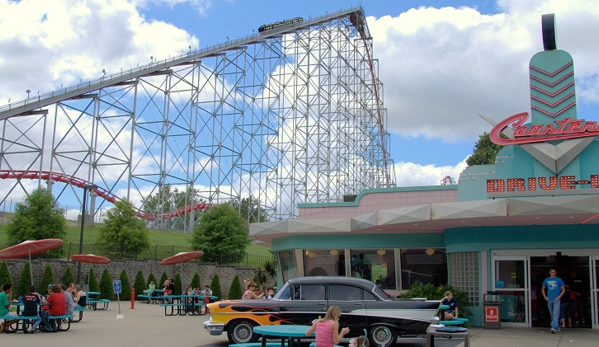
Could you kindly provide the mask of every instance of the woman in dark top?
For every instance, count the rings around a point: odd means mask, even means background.
[[[455,299],[450,291],[446,291],[445,296],[442,300],[441,304],[449,306],[449,309],[446,310],[443,319],[445,320],[449,320],[454,319],[458,317],[458,307],[459,305],[456,299]]]

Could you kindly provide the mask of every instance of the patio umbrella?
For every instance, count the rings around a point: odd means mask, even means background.
[[[28,257],[30,265],[31,282],[33,285],[33,272],[31,260],[31,256],[37,254],[56,248],[62,244],[62,239],[42,239],[40,240],[28,240],[16,245],[11,246],[0,251],[0,259],[10,259]]]
[[[90,272],[88,278],[88,291],[89,289],[89,281],[91,277],[91,264],[107,264],[111,262],[111,260],[110,259],[105,257],[92,254],[76,254],[71,256],[71,260],[76,262],[85,263],[89,263],[90,265]]]
[[[159,262],[160,265],[173,265],[181,263],[182,264],[191,260],[194,259],[201,257],[204,253],[203,251],[192,251],[190,252],[181,252],[172,256],[168,257],[164,259]],[[183,265],[181,265],[181,271],[183,274]]]

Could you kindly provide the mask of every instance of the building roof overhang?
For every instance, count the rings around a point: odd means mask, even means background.
[[[577,196],[563,196],[499,199],[445,203],[436,203],[382,210],[350,218],[330,219],[304,219],[250,224],[250,237],[268,245],[273,239],[295,235],[353,234],[416,233],[443,233],[445,229],[463,227],[514,226],[599,224],[599,195]]]

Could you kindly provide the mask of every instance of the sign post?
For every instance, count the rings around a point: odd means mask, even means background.
[[[121,313],[120,302],[120,293],[122,292],[122,288],[121,281],[119,280],[113,280],[113,290],[114,292],[117,296],[118,310],[119,312],[115,319],[124,319],[124,317]]]

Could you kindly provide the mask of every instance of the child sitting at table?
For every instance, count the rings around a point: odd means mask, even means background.
[[[23,297],[23,304],[24,308],[23,313],[24,316],[35,316],[36,318],[33,323],[26,331],[26,333],[34,333],[42,321],[42,320],[39,314],[39,304],[43,301],[42,297],[36,290],[35,286],[31,285],[28,289],[28,293]]]
[[[333,345],[339,344],[345,335],[349,333],[350,329],[346,327],[341,329],[339,333],[339,319],[341,316],[342,312],[339,306],[335,305],[329,307],[324,318],[313,321],[312,328],[308,329],[305,335],[310,336],[314,333],[316,333],[315,340],[315,347],[333,347]]]
[[[364,335],[362,335],[357,338],[354,338],[350,339],[349,343],[349,347],[370,347],[370,344],[368,338]]]

